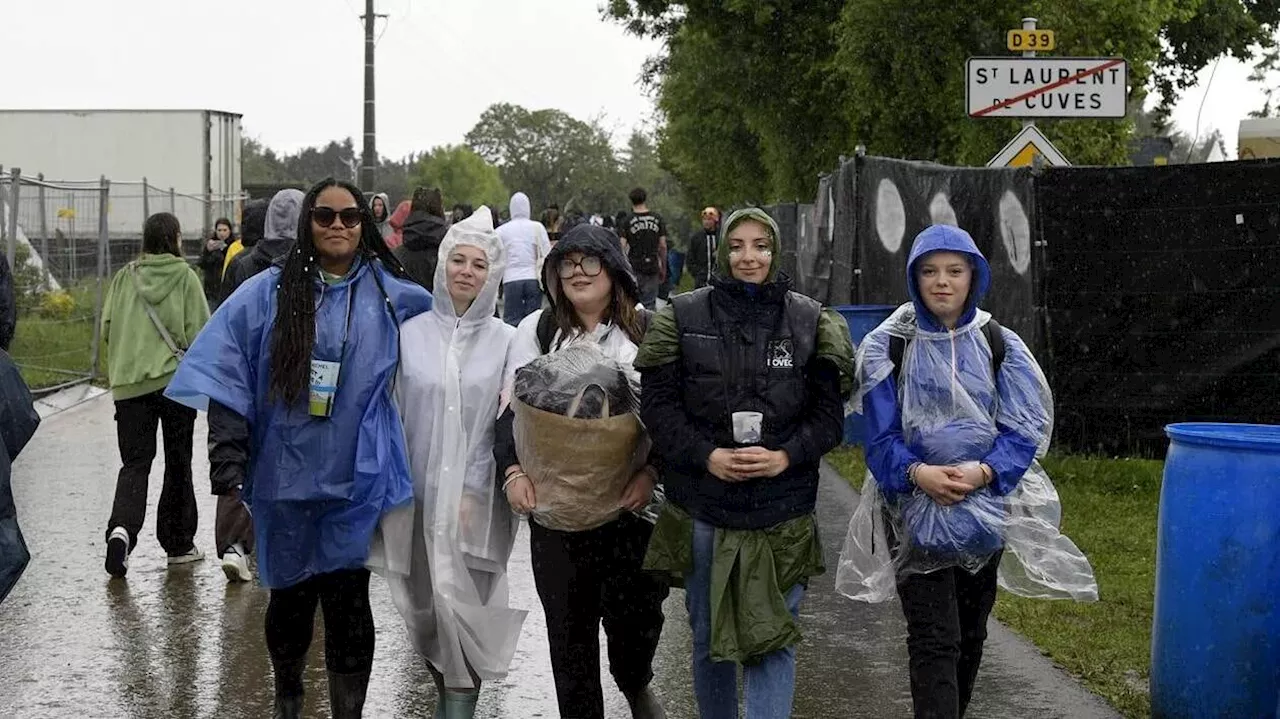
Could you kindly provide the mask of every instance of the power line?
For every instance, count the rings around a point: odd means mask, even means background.
[[[1221,57],[1215,61],[1198,110],[1196,122],[1195,133],[1192,141],[1185,161],[1190,163],[1192,156],[1196,149],[1200,133],[1202,113],[1211,89]]]

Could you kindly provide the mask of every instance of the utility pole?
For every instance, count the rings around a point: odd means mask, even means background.
[[[366,10],[362,18],[364,22],[365,47],[363,147],[359,181],[362,190],[366,192],[375,192],[377,162],[375,120],[375,26],[378,18],[386,18],[387,15],[376,15],[374,7],[375,0],[366,0]]]

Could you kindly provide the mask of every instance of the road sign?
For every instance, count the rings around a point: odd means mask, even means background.
[[[1008,31],[1007,38],[1007,49],[1013,52],[1045,52],[1054,50],[1056,46],[1056,40],[1054,31],[1037,29],[1018,29]]]
[[[1123,118],[1127,112],[1128,83],[1127,62],[1122,58],[978,57],[968,59],[966,96],[968,115],[977,118]]]
[[[1052,166],[1069,166],[1070,164],[1057,148],[1034,126],[1027,126],[1020,132],[988,163],[987,167],[1028,167],[1033,165],[1037,155],[1041,156],[1045,165]]]

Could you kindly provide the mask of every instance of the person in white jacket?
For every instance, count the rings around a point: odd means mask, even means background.
[[[370,564],[388,580],[393,601],[404,619],[411,641],[435,679],[439,699],[435,717],[473,717],[481,682],[502,679],[507,673],[526,612],[509,608],[506,569],[517,529],[517,519],[498,489],[494,453],[495,419],[499,416],[508,349],[515,330],[493,316],[506,262],[506,249],[493,228],[490,209],[481,207],[469,218],[451,227],[440,246],[433,309],[402,324],[400,337],[402,358],[395,393],[404,426],[414,487],[414,503],[384,517]]]
[[[510,221],[504,224],[497,231],[507,252],[507,264],[502,278],[504,298],[503,319],[513,327],[518,326],[524,318],[542,306],[542,294],[539,282],[543,262],[552,249],[546,229],[542,224],[531,219],[530,199],[522,192],[516,192],[510,199]]]

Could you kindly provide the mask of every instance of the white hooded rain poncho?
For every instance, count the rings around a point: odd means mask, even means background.
[[[506,359],[514,329],[493,316],[507,256],[493,225],[489,208],[481,207],[469,218],[451,227],[441,244],[435,277],[436,301],[432,311],[405,323],[400,330],[402,359],[395,394],[403,420],[414,487],[414,504],[384,516],[370,565],[384,576],[416,650],[444,675],[448,688],[463,688],[475,685],[467,666],[483,681],[506,676],[526,612],[509,608],[506,566],[513,546],[518,521],[498,489],[493,451],[495,421],[499,414]],[[488,276],[475,302],[458,318],[447,287],[448,259],[457,247],[464,245],[482,248],[488,260]]]

